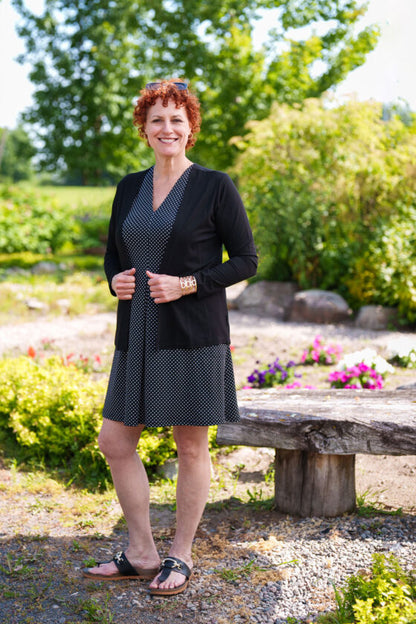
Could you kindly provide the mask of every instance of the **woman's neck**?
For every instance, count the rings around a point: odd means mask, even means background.
[[[156,159],[154,170],[154,178],[159,179],[174,179],[181,175],[192,163],[185,155],[180,158]]]

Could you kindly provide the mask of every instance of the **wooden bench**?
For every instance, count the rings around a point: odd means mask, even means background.
[[[301,390],[295,391],[269,389],[265,390],[244,390],[237,393],[242,420],[238,423],[229,423],[218,426],[217,441],[223,445],[243,445],[275,448],[275,507],[281,512],[305,517],[312,516],[337,516],[355,509],[356,502],[355,479],[355,454],[394,455],[416,455],[416,391],[407,389],[390,391],[352,390]]]

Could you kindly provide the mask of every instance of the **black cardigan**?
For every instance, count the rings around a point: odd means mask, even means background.
[[[177,300],[158,305],[158,349],[187,348],[230,343],[230,338],[225,288],[255,275],[257,267],[257,257],[251,230],[242,201],[235,186],[227,174],[193,164],[184,195],[166,246],[159,273],[179,276],[194,275],[197,281],[197,293],[184,296]],[[115,294],[111,287],[112,278],[118,273],[133,266],[122,238],[122,226],[143,181],[146,171],[126,175],[118,185],[113,205],[104,265],[111,292]],[[117,350],[128,350],[131,300],[119,300],[118,304],[115,343]],[[228,252],[229,260],[222,264],[222,244]]]

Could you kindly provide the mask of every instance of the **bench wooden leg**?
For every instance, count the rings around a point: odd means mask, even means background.
[[[340,455],[322,454],[304,451],[276,449],[275,462],[275,499],[277,511],[303,517],[318,516],[330,517],[353,511],[356,504],[355,477],[355,455]]]

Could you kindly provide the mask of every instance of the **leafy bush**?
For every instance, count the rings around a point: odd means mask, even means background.
[[[322,624],[416,624],[416,580],[414,576],[405,572],[401,567],[397,559],[393,555],[387,556],[375,553],[373,557],[373,563],[369,572],[362,572],[349,578],[345,589],[336,592],[336,598],[337,608],[335,613],[322,616],[317,620]]]
[[[77,232],[74,238],[74,244],[77,250],[81,251],[96,250],[101,250],[105,244],[107,239],[109,220],[109,216],[96,216],[84,215],[77,219]]]
[[[106,488],[111,481],[110,471],[104,457],[98,448],[97,439],[102,419],[101,415],[106,384],[104,380],[98,381],[86,372],[81,360],[68,357],[62,359],[57,356],[47,357],[46,353],[37,353],[30,347],[28,351],[29,356],[0,360],[0,440],[13,443],[20,449],[20,459],[44,464],[48,467],[61,469],[75,480],[92,488]],[[157,467],[176,454],[176,449],[170,428],[161,428],[144,429],[139,445],[140,455],[147,470],[152,475]],[[215,448],[215,427],[211,427],[209,433],[210,449]]]
[[[411,322],[416,321],[416,208],[409,207],[402,216],[395,216],[375,228],[374,238],[364,250],[353,262],[345,282],[348,288],[353,303],[362,305],[369,304],[377,304],[397,307],[401,317]]]
[[[5,187],[0,187],[0,253],[31,252],[41,254],[56,252],[67,242],[73,239],[73,225],[68,217],[64,208],[60,207],[58,203],[50,197],[43,195],[38,191],[25,189],[17,187]]]
[[[98,448],[97,435],[101,421],[101,412],[104,390],[103,382],[94,381],[74,366],[64,366],[60,358],[54,356],[40,363],[29,357],[22,356],[14,359],[5,359],[0,362],[0,429],[3,438],[12,438],[23,451],[23,457],[42,463],[50,467],[68,469],[75,478],[103,487],[108,483],[110,475],[106,462]]]
[[[350,301],[362,304],[361,297],[385,305],[400,305],[402,314],[413,314],[415,283],[414,218],[409,208],[416,205],[416,140],[415,125],[405,126],[397,117],[383,122],[381,104],[352,102],[336,108],[326,108],[324,102],[311,99],[298,108],[275,104],[269,117],[249,124],[250,132],[243,138],[233,140],[241,152],[234,170],[243,199],[247,207],[260,257],[258,278],[274,280],[294,280],[303,288],[318,287],[338,291]],[[391,233],[386,224],[391,224],[394,218],[395,241],[384,240],[384,247],[389,249],[387,256],[378,247],[382,237],[388,238]],[[406,227],[399,228],[402,216],[406,216]],[[411,226],[413,231],[408,244],[406,232]],[[386,227],[385,234],[380,234],[380,227]],[[353,284],[358,278],[359,282],[354,292]],[[402,277],[398,275],[402,261]]]

